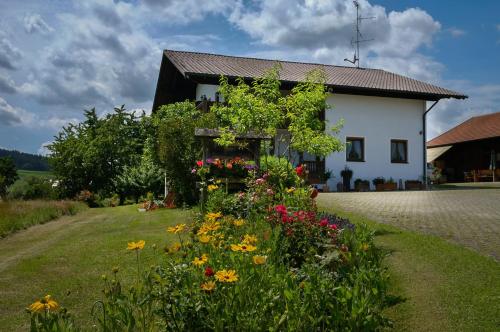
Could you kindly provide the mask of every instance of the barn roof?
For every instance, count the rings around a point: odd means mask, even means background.
[[[500,112],[488,114],[471,118],[442,134],[431,140],[427,144],[427,148],[436,147],[471,141],[474,141],[491,138],[500,137]]]

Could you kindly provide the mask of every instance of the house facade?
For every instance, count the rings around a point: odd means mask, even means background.
[[[314,69],[319,68],[325,72],[327,88],[329,92],[328,103],[333,108],[326,111],[325,116],[330,126],[343,119],[344,124],[338,135],[341,140],[346,143],[346,150],[333,153],[323,160],[313,156],[305,155],[299,158],[297,154],[292,155],[292,162],[297,163],[305,163],[313,174],[331,170],[333,177],[328,184],[332,189],[340,179],[340,171],[347,165],[353,172],[352,182],[358,178],[370,181],[376,177],[393,178],[396,182],[421,179],[426,175],[425,116],[428,110],[427,101],[438,101],[444,98],[453,98],[464,99],[465,95],[406,77],[381,70],[306,63],[268,60],[199,53],[166,50],[164,53],[153,107],[153,111],[164,104],[188,99],[198,101],[221,101],[218,95],[218,80],[221,75],[227,76],[231,81],[240,76],[249,81],[262,75],[277,63],[281,66],[280,74],[281,88],[285,92],[304,79],[307,73]],[[278,151],[279,136],[274,144]]]

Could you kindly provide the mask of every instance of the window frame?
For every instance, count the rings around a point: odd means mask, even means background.
[[[402,139],[391,139],[390,142],[390,155],[391,163],[398,164],[407,164],[409,163],[408,158],[408,140]],[[398,144],[399,143],[404,143],[405,148],[404,153],[404,161],[401,161],[393,160],[392,155],[392,144],[394,143]]]
[[[345,153],[346,162],[365,162],[365,137],[350,136],[346,136],[346,140],[345,138],[346,144],[346,155]],[[348,155],[347,154],[347,145],[348,141],[361,141],[361,158],[359,159],[349,159]]]

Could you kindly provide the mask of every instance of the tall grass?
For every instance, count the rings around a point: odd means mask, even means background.
[[[21,229],[25,229],[36,224],[42,224],[65,215],[73,215],[87,208],[87,206],[81,202],[67,201],[57,201],[35,200],[29,201],[10,201],[0,202],[0,237],[4,237],[12,233]]]

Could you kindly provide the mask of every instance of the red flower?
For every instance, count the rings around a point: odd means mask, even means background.
[[[202,167],[203,165],[203,161],[201,160],[197,161],[196,163],[198,167]]]
[[[233,167],[232,163],[227,163],[226,166],[227,169],[232,169]]]
[[[276,206],[275,207],[275,211],[281,214],[285,214],[287,213],[287,209],[286,206],[282,205],[278,205]]]
[[[321,219],[319,225],[323,227],[327,226],[328,225],[328,221],[325,217],[325,219]]]
[[[337,230],[337,225],[335,224],[333,224],[328,227],[331,228],[333,230]]]
[[[303,175],[304,171],[304,166],[302,165],[298,165],[300,166],[297,166],[295,170],[297,175],[300,177]]]
[[[206,266],[205,272],[206,273],[204,273],[206,277],[210,277],[214,275],[215,274],[212,268],[208,266],[207,268]]]

